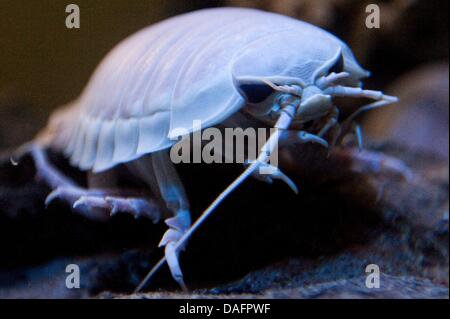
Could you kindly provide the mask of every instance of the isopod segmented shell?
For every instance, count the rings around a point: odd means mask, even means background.
[[[341,49],[344,57],[344,68],[355,82],[368,74],[357,63],[350,49],[339,39],[323,30],[304,22],[280,15],[252,9],[220,8],[202,10],[168,19],[140,31],[126,39],[110,52],[96,70],[82,94],[62,115],[60,111],[50,124],[50,143],[65,152],[73,164],[84,170],[103,171],[117,164],[130,161],[142,155],[170,147],[174,143],[172,130],[179,127],[191,132],[193,120],[200,120],[203,127],[216,125],[241,109],[247,101],[238,88],[240,79],[251,77],[289,76],[298,78],[307,83],[312,80],[314,71]]]

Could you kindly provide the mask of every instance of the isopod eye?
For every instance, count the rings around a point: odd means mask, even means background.
[[[339,73],[344,71],[344,61],[343,56],[341,53],[338,58],[334,64],[330,67],[329,72],[330,73]]]
[[[265,100],[274,92],[272,88],[265,84],[242,84],[239,88],[243,93],[246,97],[249,103],[254,104],[263,102]]]

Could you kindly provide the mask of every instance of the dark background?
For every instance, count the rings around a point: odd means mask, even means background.
[[[147,0],[143,1],[95,0],[66,1],[60,0],[23,1],[7,0],[0,3],[0,146],[14,146],[31,138],[39,127],[43,126],[50,111],[78,96],[94,70],[106,53],[127,36],[144,27],[168,17],[204,6],[198,1],[179,1]],[[80,6],[81,29],[67,29],[65,25],[66,16],[65,7],[72,2]],[[206,1],[207,6],[214,5],[216,1]]]

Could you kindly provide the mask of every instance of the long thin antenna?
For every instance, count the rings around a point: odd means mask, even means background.
[[[246,178],[252,174],[254,170],[258,168],[259,164],[256,160],[232,183],[214,200],[196,221],[183,235],[176,244],[174,249],[178,250],[189,238],[198,228],[209,216],[231,192],[237,188]],[[166,257],[163,257],[151,270],[146,276],[135,290],[134,292],[136,293],[140,291],[160,268],[164,265],[166,261]]]
[[[240,175],[223,191],[219,195],[207,208],[196,221],[176,243],[174,249],[176,251],[185,244],[188,239],[211,214],[226,197],[233,191],[260,166],[261,163],[266,163],[269,159],[272,153],[277,146],[280,135],[280,131],[287,129],[290,125],[300,103],[300,99],[291,99],[287,102],[288,104],[284,106],[279,118],[275,126],[275,130],[263,146],[257,160],[251,163],[244,172]],[[151,270],[146,276],[135,290],[134,293],[139,292],[153,276],[166,262],[166,257],[163,257]]]

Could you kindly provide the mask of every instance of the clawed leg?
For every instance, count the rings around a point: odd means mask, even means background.
[[[93,189],[85,189],[78,186],[71,180],[58,171],[47,159],[45,152],[38,146],[32,146],[31,153],[36,166],[37,176],[42,179],[54,189],[47,197],[45,201],[46,206],[56,199],[62,200],[70,204],[74,210],[87,218],[95,220],[106,220],[112,215],[120,212],[132,214],[136,218],[141,216],[149,218],[156,223],[160,218],[162,214],[157,205],[145,199],[137,197],[121,197],[121,191]]]
[[[260,162],[259,168],[255,170],[252,174],[253,177],[258,180],[269,183],[273,183],[273,179],[278,179],[284,182],[291,188],[294,193],[298,194],[298,189],[294,182],[285,174],[277,167],[274,166],[267,163]],[[254,163],[256,161],[247,161],[247,165]]]
[[[121,213],[131,214],[135,218],[145,217],[151,219],[153,223],[157,223],[162,215],[157,205],[142,198],[123,197],[105,196],[101,196],[83,195],[76,200],[73,205],[73,209],[84,211],[91,211],[94,209],[103,209],[110,213],[111,216]]]
[[[258,164],[259,168],[252,173],[252,176],[257,179],[268,183],[272,183],[274,179],[278,179],[284,182],[296,193],[298,193],[298,189],[294,182],[278,168],[268,163],[261,162]],[[317,135],[308,133],[304,131],[295,131],[287,130],[282,133],[279,142],[281,148],[284,145],[308,143],[310,142],[319,144],[324,147],[328,149],[328,142],[321,137]],[[251,164],[256,161],[247,161],[246,164]]]
[[[179,262],[179,251],[176,247],[176,243],[179,241],[182,236],[189,228],[191,224],[191,219],[189,210],[184,211],[180,210],[176,212],[176,216],[166,219],[165,223],[169,228],[164,235],[159,243],[159,247],[165,247],[165,255],[172,275],[176,282],[181,286],[183,290],[187,291],[187,287],[184,282],[183,275]],[[185,246],[179,249],[184,250]]]
[[[167,151],[161,151],[151,155],[151,163],[158,188],[162,199],[173,216],[165,220],[165,222],[169,228],[164,235],[159,245],[161,247],[165,246],[165,254],[172,276],[183,289],[187,290],[179,262],[179,252],[186,247],[176,248],[176,244],[191,225],[191,219],[187,197],[182,184]],[[154,181],[150,180],[148,184],[153,185]]]
[[[305,132],[306,131],[297,131],[287,130],[282,133],[280,137],[279,143],[280,147],[283,147],[284,145],[299,144],[307,143],[311,142],[312,143],[316,143],[326,148],[328,148],[328,142],[321,137],[317,135]]]
[[[101,199],[106,195],[99,191],[92,191],[80,188],[76,186],[67,185],[58,187],[51,192],[47,197],[45,201],[46,208],[55,200],[60,200],[68,204],[72,207],[74,211],[87,218],[98,221],[104,221],[108,219],[109,215],[107,211],[107,205],[104,203],[96,202],[94,206],[93,204],[80,206],[76,204],[79,199],[88,197],[91,198],[96,198]]]

